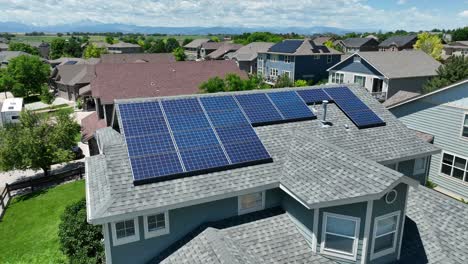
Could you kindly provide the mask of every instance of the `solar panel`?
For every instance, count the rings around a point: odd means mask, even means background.
[[[257,94],[252,94],[236,95],[235,97],[239,103],[245,113],[249,119],[252,125],[257,125],[270,124],[278,122],[284,120],[280,114],[269,99],[264,93],[259,93]]]
[[[148,118],[132,119],[123,119],[122,122],[123,127],[122,129],[123,133],[126,137],[141,136],[153,134],[168,133],[169,131],[165,122],[164,117],[146,117]]]
[[[130,160],[135,184],[149,182],[155,179],[155,177],[160,177],[172,175],[182,175],[184,172],[176,152],[166,153],[158,155],[147,156],[141,157],[130,157]]]
[[[224,145],[225,149],[231,160],[232,164],[241,163],[246,163],[261,160],[267,161],[272,159],[264,147],[260,140],[257,141],[252,141],[236,144],[230,144]]]
[[[128,148],[129,156],[131,157],[148,155],[160,153],[175,152],[175,148],[173,142],[169,133],[165,133],[163,134],[159,134],[151,135],[140,137],[130,137],[126,138]]]
[[[216,168],[223,167],[229,165],[229,163],[220,145],[214,145],[201,148],[184,149],[180,151],[181,156],[185,166],[186,170],[191,172],[204,170],[208,170]]]
[[[234,98],[235,97],[229,96],[219,96],[215,97],[204,97],[199,99],[202,103],[205,110],[209,112],[216,111],[224,111],[234,109],[239,109],[239,107]]]
[[[339,87],[337,88],[328,88],[324,90],[333,100],[336,104],[355,125],[360,129],[385,125],[385,122],[380,118],[359,99],[351,90],[346,87]]]
[[[297,92],[302,99],[303,99],[306,104],[315,104],[322,103],[323,100],[326,100],[331,101],[331,99],[323,89],[309,89],[305,90],[306,89],[302,90],[297,91]]]
[[[303,42],[303,40],[285,40],[272,46],[268,51],[272,52],[287,53],[293,53],[300,47]]]
[[[288,91],[286,92],[280,92],[268,93],[267,95],[271,100],[282,115],[284,119],[289,121],[300,120],[309,120],[317,117],[311,111],[307,106],[297,94],[296,92],[292,91]]]
[[[163,116],[160,106],[160,104],[156,102],[142,102],[144,103],[132,104],[119,104],[119,108],[121,109],[120,114],[120,116],[122,120],[126,119],[130,119],[145,118],[152,116]]]

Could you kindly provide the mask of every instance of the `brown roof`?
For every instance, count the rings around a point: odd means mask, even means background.
[[[431,143],[433,142],[434,138],[434,136],[430,134],[426,133],[416,130],[413,130],[416,132],[416,136],[426,142]]]
[[[175,60],[173,54],[169,53],[129,53],[127,54],[105,54],[101,55],[101,63],[142,63],[146,62],[151,63],[174,62]]]
[[[163,96],[168,96],[194,94],[199,92],[199,85],[210,78],[217,76],[222,78],[228,73],[235,73],[243,78],[247,78],[247,74],[239,69],[234,61],[187,61],[167,63],[156,63],[106,64],[100,64],[96,65],[96,77],[91,84],[92,95],[101,99],[101,102],[105,104],[112,104],[115,99],[122,99]]]
[[[72,86],[76,84],[90,83],[93,78],[94,80],[95,74],[95,65],[85,64],[77,64],[73,65],[62,65],[57,67],[57,76],[56,81],[63,84]]]
[[[203,43],[201,47],[205,49],[206,50],[215,50],[222,46],[223,45],[225,44],[221,42],[206,42],[204,43]]]
[[[244,45],[239,44],[235,44],[227,43],[226,44],[221,46],[216,50],[209,54],[208,57],[212,59],[218,59],[220,58],[224,55],[229,52],[236,51],[242,47]]]
[[[383,104],[387,108],[400,103],[406,101],[419,95],[420,95],[420,93],[412,92],[408,91],[400,90],[391,97],[386,100]]]
[[[97,113],[95,112],[81,120],[81,133],[82,137],[85,142],[92,138],[93,137],[96,130],[98,129],[107,127],[105,119],[99,119]]]

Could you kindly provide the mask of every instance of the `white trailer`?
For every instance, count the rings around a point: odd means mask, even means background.
[[[7,98],[1,103],[0,120],[0,126],[5,126],[3,125],[13,123],[18,123],[20,122],[19,118],[21,112],[23,108],[23,98]]]

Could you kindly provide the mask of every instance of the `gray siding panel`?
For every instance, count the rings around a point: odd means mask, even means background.
[[[422,91],[423,85],[428,81],[429,77],[416,77],[414,78],[410,78],[390,79],[389,82],[388,90],[388,94],[387,98],[389,98],[399,91],[404,91],[421,93]]]
[[[427,102],[419,100],[396,108],[391,109],[392,113],[398,117],[402,121],[410,128],[430,134],[434,136],[434,145],[445,151],[468,158],[468,139],[461,138],[462,119],[467,110],[462,109],[445,105],[437,105],[430,103],[428,98]],[[457,194],[468,198],[468,184],[464,183],[459,180],[451,178],[440,173],[441,161],[441,154],[432,155],[429,172],[429,179],[443,188],[451,191]],[[445,98],[439,98],[442,102]],[[449,94],[444,96],[451,96]]]
[[[304,206],[288,195],[284,195],[283,200],[281,205],[285,211],[287,211],[290,216],[300,232],[304,237],[309,245],[312,245],[313,229],[313,218],[314,212],[304,207]]]

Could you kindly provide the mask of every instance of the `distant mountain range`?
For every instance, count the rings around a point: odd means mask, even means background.
[[[0,22],[0,32],[18,33],[31,32],[33,31],[49,33],[80,32],[88,32],[92,33],[107,32],[140,33],[145,33],[149,34],[153,33],[170,34],[193,35],[220,34],[241,34],[246,32],[265,31],[276,33],[287,33],[294,32],[300,34],[315,34],[328,33],[343,34],[351,32],[372,32],[376,29],[368,29],[354,30],[332,27],[319,26],[309,27],[161,27],[141,26],[125,24],[109,24],[90,21],[82,21],[77,23],[48,26],[38,26],[30,25],[14,22]]]

